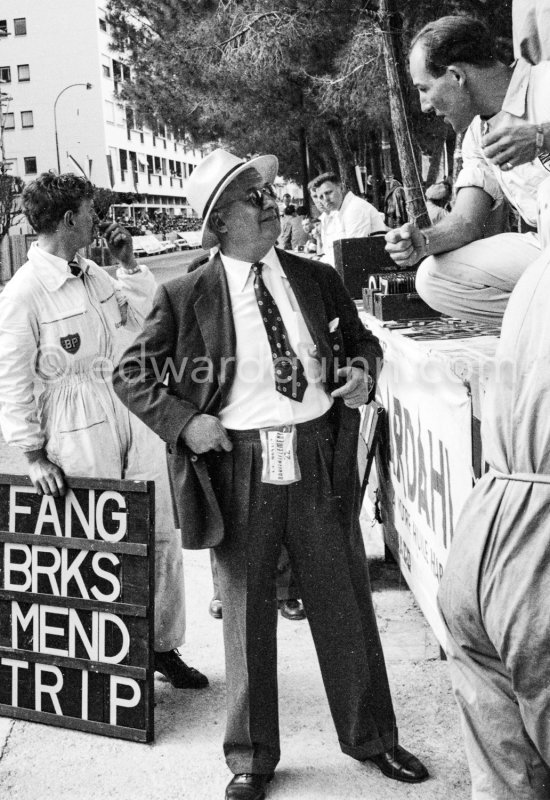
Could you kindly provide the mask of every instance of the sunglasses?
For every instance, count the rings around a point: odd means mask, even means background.
[[[216,206],[214,210],[218,210],[227,207],[236,202],[243,202],[248,203],[259,209],[263,208],[264,204],[264,200],[266,196],[275,200],[276,194],[272,184],[266,184],[260,188],[252,188],[249,190],[244,198],[237,198],[223,205]]]

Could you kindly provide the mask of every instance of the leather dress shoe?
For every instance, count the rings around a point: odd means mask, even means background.
[[[397,745],[390,750],[370,757],[368,760],[375,764],[385,776],[400,781],[410,783],[418,783],[426,780],[429,776],[428,771],[419,759],[399,745]]]
[[[292,621],[298,621],[306,619],[306,614],[303,606],[300,600],[294,599],[289,599],[280,603],[280,607],[281,615],[285,618]]]
[[[219,598],[213,597],[210,602],[209,607],[209,612],[212,617],[216,619],[222,619],[223,615],[222,602]]]
[[[166,652],[155,651],[154,656],[154,670],[164,675],[174,688],[184,688],[201,689],[207,687],[209,684],[208,678],[197,670],[187,665],[181,658],[177,650],[164,651]]]
[[[244,773],[235,775],[227,786],[225,796],[226,800],[264,800],[265,796],[265,789],[267,785],[273,778],[273,773],[265,774],[254,774]]]

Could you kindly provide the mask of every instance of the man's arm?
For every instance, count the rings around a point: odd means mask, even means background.
[[[183,383],[186,364],[176,360],[175,344],[178,339],[178,330],[172,306],[165,287],[160,286],[155,296],[152,310],[142,331],[131,346],[127,349],[113,375],[113,383],[115,391],[122,402],[172,448],[176,449],[179,441],[183,442],[195,452],[200,453],[213,449],[230,450],[232,446],[223,428],[216,417],[200,413],[200,409],[191,401],[175,395],[170,389],[168,383],[169,377]]]
[[[399,228],[389,231],[386,235],[386,250],[399,267],[412,266],[426,256],[455,250],[473,241],[483,238],[494,202],[493,198],[481,188],[474,186],[468,186],[460,189],[453,209],[446,218],[430,228],[421,230],[412,223],[407,223]]]
[[[546,122],[538,125],[513,115],[504,110],[491,119],[489,132],[483,137],[481,142],[484,154],[487,159],[500,168],[506,171],[521,164],[533,161],[539,153],[550,151],[550,123]]]

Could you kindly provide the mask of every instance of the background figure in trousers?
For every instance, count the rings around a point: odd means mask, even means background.
[[[306,618],[305,610],[300,599],[300,590],[294,575],[286,548],[282,546],[277,566],[276,582],[277,586],[277,598],[281,616],[291,621],[300,621]],[[213,595],[209,607],[209,613],[216,619],[223,619],[223,606],[214,549],[210,549],[210,553],[213,584]]]
[[[201,688],[209,683],[204,675],[183,663],[175,649],[185,642],[185,610],[181,538],[174,526],[162,441],[117,401],[111,386],[111,369],[142,324],[151,304],[156,282],[147,267],[136,265],[130,236],[125,229],[113,223],[103,232],[111,252],[120,262],[115,281],[93,262],[83,258],[76,251],[90,244],[97,233],[98,218],[93,209],[93,185],[85,179],[71,174],[44,173],[26,187],[23,197],[24,211],[39,238],[29,250],[29,260],[16,273],[0,296],[0,422],[6,443],[21,448],[28,464],[29,475],[38,493],[60,496],[67,491],[65,476],[155,480],[155,665],[177,688]]]
[[[279,214],[272,185],[279,164],[274,156],[258,156],[247,163],[223,150],[214,150],[194,171],[185,188],[191,205],[203,219],[202,244],[205,249],[217,244],[220,251],[204,266],[159,288],[145,327],[114,372],[114,386],[120,398],[167,442],[172,489],[186,547],[214,546],[221,589],[226,664],[228,717],[224,745],[225,759],[234,776],[226,790],[227,800],[262,800],[280,757],[276,649],[276,570],[282,542],[286,547],[299,584],[315,644],[341,750],[357,759],[372,761],[386,776],[411,783],[429,776],[421,762],[399,746],[390,692],[370,591],[367,565],[358,518],[357,444],[359,421],[358,407],[371,398],[381,350],[376,338],[361,324],[354,304],[334,269],[273,248],[280,231]],[[167,383],[157,380],[167,365]]]
[[[550,62],[544,61],[535,66],[521,58],[511,67],[498,60],[493,34],[483,22],[467,16],[448,16],[427,24],[413,39],[409,59],[411,77],[419,92],[422,110],[445,118],[457,132],[466,131],[462,147],[463,167],[456,181],[456,199],[451,212],[443,221],[423,231],[410,222],[386,234],[387,250],[400,267],[413,265],[424,257],[417,274],[417,290],[432,307],[449,315],[476,321],[500,321],[512,290],[522,273],[540,254],[540,237],[536,230],[539,197],[550,176]],[[521,233],[502,233],[507,217],[506,199],[514,206],[531,232]]]

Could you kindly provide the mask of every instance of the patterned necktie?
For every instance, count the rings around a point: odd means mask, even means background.
[[[281,394],[298,402],[302,402],[307,386],[307,381],[302,364],[291,346],[287,331],[282,320],[281,314],[272,296],[265,285],[262,275],[263,262],[256,262],[251,268],[254,274],[254,290],[270,346],[275,374],[275,388]]]
[[[74,259],[70,261],[69,260],[68,265],[72,274],[77,277],[83,278],[83,271],[76,260]]]

